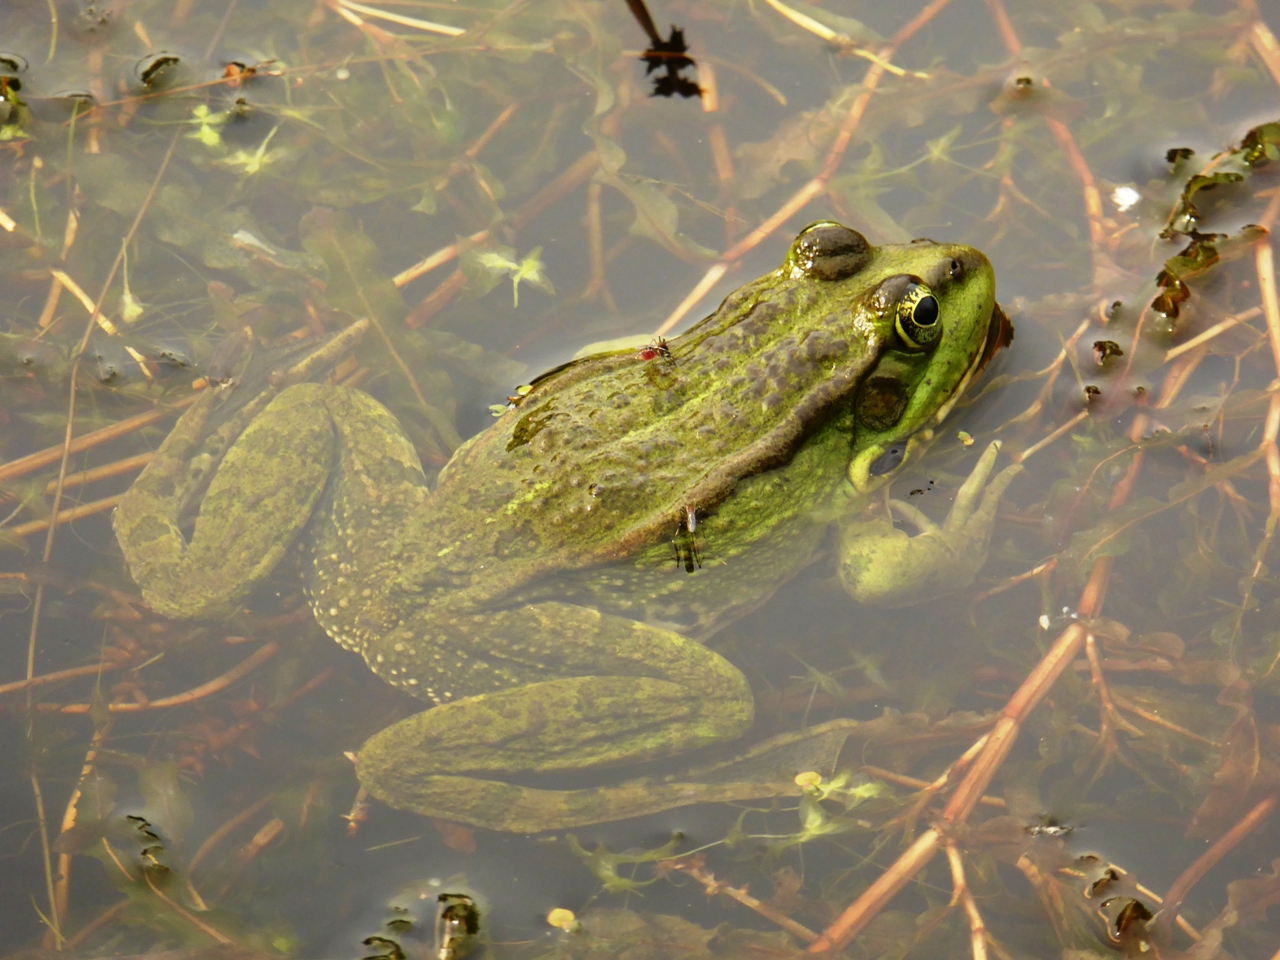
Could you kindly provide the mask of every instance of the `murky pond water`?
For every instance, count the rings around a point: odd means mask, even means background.
[[[1275,957],[1280,940],[1280,312],[1268,231],[1280,211],[1280,8],[1241,3],[934,2],[920,7],[825,0],[50,0],[0,10],[0,937],[6,950],[69,949],[88,956],[217,950],[225,954],[396,957],[735,957],[843,949],[857,957]],[[942,523],[991,440],[1002,441],[993,470],[1023,466],[968,547],[931,532],[904,551],[920,516]],[[196,416],[227,435],[196,467],[224,466],[205,499],[206,537],[183,550],[207,484],[178,447]],[[804,225],[827,219],[889,246],[913,239],[982,250],[995,268],[994,315],[978,255],[927,243],[876,251],[833,227],[791,248]],[[737,287],[787,265],[720,312],[722,328],[681,337]],[[847,586],[884,574],[893,603],[856,603]],[[289,374],[301,355],[360,324],[314,371]]]

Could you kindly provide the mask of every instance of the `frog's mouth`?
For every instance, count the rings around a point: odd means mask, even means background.
[[[965,373],[953,394],[935,413],[935,423],[940,424],[944,421],[960,398],[966,394],[971,383],[1000,350],[1012,342],[1014,333],[1011,321],[998,304],[994,304],[982,350],[978,354]],[[925,441],[932,438],[932,431],[927,431],[931,434]]]
[[[1010,320],[998,303],[993,303],[992,316],[988,326],[987,336],[983,350],[971,371],[975,377],[994,357],[1001,349],[1011,344],[1014,338],[1014,329]]]
[[[904,464],[914,461],[935,436],[935,426],[943,422],[977,376],[1002,348],[1013,341],[1013,327],[1008,317],[998,304],[993,304],[992,313],[982,348],[976,355],[948,400],[940,406],[921,428],[898,440],[872,448],[851,462],[847,476],[859,493],[869,493],[888,481]]]

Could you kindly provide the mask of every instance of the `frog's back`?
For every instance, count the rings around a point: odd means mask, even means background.
[[[513,590],[535,576],[632,556],[670,537],[688,510],[713,511],[743,479],[789,462],[805,439],[841,409],[877,351],[872,327],[856,323],[847,309],[812,322],[814,310],[831,309],[829,302],[815,300],[807,287],[772,274],[735,292],[717,312],[669,345],[670,357],[659,351],[612,353],[578,360],[539,380],[518,406],[459,450],[446,468],[415,539],[425,548],[417,578],[458,587],[475,582],[483,593],[494,596]],[[811,315],[804,326],[789,321],[800,313]]]

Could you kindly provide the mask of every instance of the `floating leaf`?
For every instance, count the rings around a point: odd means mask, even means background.
[[[268,147],[280,128],[276,126],[268,134],[256,150],[236,150],[230,155],[216,162],[238,169],[241,174],[247,177],[255,175],[268,165],[278,162],[286,155],[286,151],[279,149],[268,151]]]
[[[138,772],[138,785],[145,802],[146,818],[154,823],[168,836],[176,841],[181,839],[194,820],[194,811],[179,781],[179,768],[176,761],[150,762]]]
[[[229,112],[214,113],[204,104],[199,104],[192,109],[192,119],[186,122],[195,125],[197,129],[187,134],[186,138],[196,140],[212,150],[222,150],[226,148],[221,133],[221,128],[226,122],[230,116]]]
[[[1251,129],[1242,140],[1240,147],[1244,161],[1252,167],[1257,168],[1280,159],[1280,122],[1268,122]]]
[[[381,268],[379,251],[350,215],[342,212],[318,208],[305,215],[299,224],[304,249],[323,260],[327,268],[329,279],[324,293],[330,304],[355,317],[371,317],[386,326],[400,323],[408,310],[399,291],[388,274]]]
[[[654,183],[639,180],[623,174],[608,174],[603,169],[596,175],[624,195],[633,204],[634,216],[629,230],[632,234],[653,240],[681,259],[714,259],[715,252],[695,242],[678,231],[679,211],[674,201]]]
[[[566,835],[566,841],[571,851],[582,860],[601,883],[607,892],[636,892],[656,881],[657,877],[641,882],[619,874],[619,867],[669,859],[674,856],[683,840],[682,835],[677,834],[667,843],[660,847],[635,853],[612,854],[603,844],[598,844],[594,850],[589,851],[582,847],[575,835]]]

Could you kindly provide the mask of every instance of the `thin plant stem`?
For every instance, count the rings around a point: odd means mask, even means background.
[[[215,847],[228,836],[258,813],[269,806],[275,798],[275,793],[271,792],[227,820],[205,838],[188,863],[187,872],[191,875]]]
[[[787,916],[775,907],[750,895],[745,888],[736,888],[721,880],[717,880],[713,873],[703,868],[691,860],[673,860],[663,862],[665,867],[685,873],[703,885],[708,897],[719,894],[727,896],[769,920],[799,939],[807,943],[812,943],[818,939],[818,934]]]
[[[187,705],[217,693],[244,678],[278,653],[279,647],[275,641],[269,641],[251,655],[229,670],[205,683],[179,694],[142,703],[133,702],[111,703],[106,707],[110,713],[135,713]],[[56,712],[64,714],[88,714],[92,708],[90,703],[59,704],[41,704],[36,708],[41,711]]]
[[[59,832],[65,834],[76,825],[78,814],[78,805],[81,798],[83,785],[92,773],[102,746],[111,729],[112,720],[109,715],[107,720],[95,730],[86,754],[79,779],[68,800]],[[69,900],[71,853],[60,853],[54,894],[57,907],[57,914],[63,918],[67,915]]]
[[[38,828],[40,835],[46,886],[46,894],[50,910],[45,920],[47,925],[46,938],[46,946],[61,951],[65,942],[61,929],[61,915],[58,910],[49,833],[43,794],[37,770],[33,762],[29,769],[29,777],[36,809]]]
[[[1249,835],[1259,828],[1274,810],[1280,798],[1280,794],[1272,793],[1261,800],[1230,829],[1220,837],[1177,877],[1164,898],[1163,906],[1155,922],[1157,931],[1167,936],[1178,916],[1181,905],[1191,890],[1210,869]]]
[[[966,879],[963,862],[959,848],[953,840],[946,843],[946,853],[952,877],[953,891],[951,905],[960,904],[965,912],[970,928],[970,943],[973,960],[987,960],[988,955],[987,950],[988,934],[986,926]]]
[[[159,407],[75,437],[68,446],[65,442],[27,455],[0,466],[0,481],[7,481],[32,473],[58,461],[66,448],[68,453],[75,454],[129,434],[166,418],[195,402],[200,394],[194,393],[166,407]],[[64,490],[69,478],[63,477]]]

